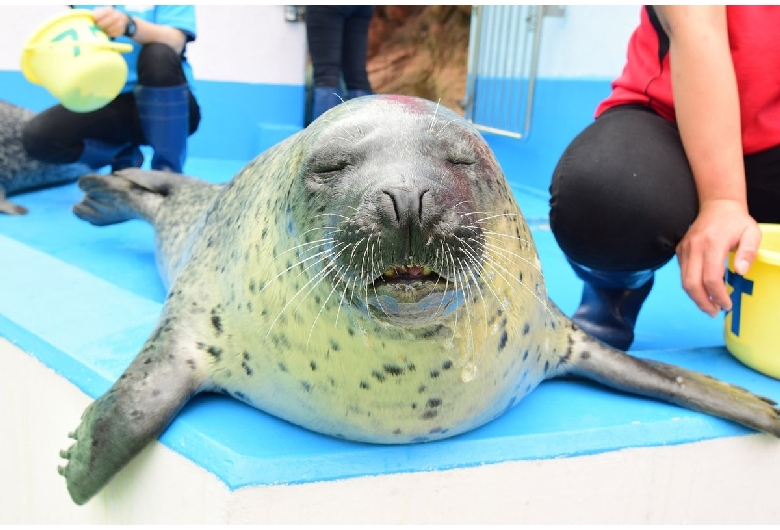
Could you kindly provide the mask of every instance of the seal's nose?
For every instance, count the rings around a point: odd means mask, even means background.
[[[423,208],[423,197],[428,191],[427,189],[413,188],[385,188],[381,192],[390,199],[392,206],[392,212],[388,211],[387,214],[394,213],[394,217],[395,225],[399,227],[406,226],[421,226],[424,215]]]

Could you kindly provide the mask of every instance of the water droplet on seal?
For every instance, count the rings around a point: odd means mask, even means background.
[[[468,363],[463,366],[461,373],[461,380],[466,383],[473,381],[477,377],[478,373],[478,369],[476,365],[472,363]]]

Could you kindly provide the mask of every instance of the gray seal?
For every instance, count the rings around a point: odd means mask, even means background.
[[[28,212],[27,208],[7,200],[6,197],[14,194],[73,182],[90,171],[89,166],[80,163],[64,164],[53,164],[36,161],[28,155],[22,143],[22,130],[25,122],[34,116],[34,112],[0,100],[0,213],[12,215],[22,215]]]
[[[602,344],[576,327],[548,298],[534,241],[496,159],[480,134],[458,114],[417,97],[367,96],[333,108],[307,128],[258,156],[225,185],[210,185],[190,177],[131,169],[109,176],[87,176],[78,181],[86,196],[74,209],[79,217],[99,226],[139,217],[154,225],[159,268],[169,293],[156,328],[131,364],[110,390],[86,409],[61,469],[74,502],[83,504],[148,443],[157,437],[194,393],[219,391],[305,428],[339,438],[379,444],[402,444],[442,439],[482,426],[517,404],[544,379],[575,374],[609,386],[719,416],[780,437],[780,417],[774,402],[702,374],[659,362],[640,360]]]

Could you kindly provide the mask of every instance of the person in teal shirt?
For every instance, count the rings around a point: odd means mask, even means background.
[[[128,64],[128,80],[118,96],[102,108],[84,113],[71,111],[58,104],[39,113],[26,124],[23,133],[23,143],[30,156],[43,162],[56,163],[82,162],[95,169],[110,165],[112,171],[141,166],[144,158],[138,146],[149,145],[153,150],[151,169],[181,173],[186,159],[188,137],[197,130],[201,118],[199,106],[193,92],[192,70],[186,58],[186,45],[196,39],[195,7],[190,5],[110,6],[75,5],[70,7],[91,10],[97,26],[115,41],[133,44],[133,51],[122,55]]]

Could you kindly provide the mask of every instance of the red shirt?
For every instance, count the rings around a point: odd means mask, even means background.
[[[780,144],[780,6],[727,6],[728,37],[737,81],[740,103],[743,153],[751,154]],[[647,104],[666,120],[675,121],[668,50],[668,38],[655,18],[648,15],[648,7],[641,10],[640,24],[630,38],[627,54],[627,62],[622,73],[612,84],[613,93],[596,108],[596,118],[607,109],[624,104]]]

